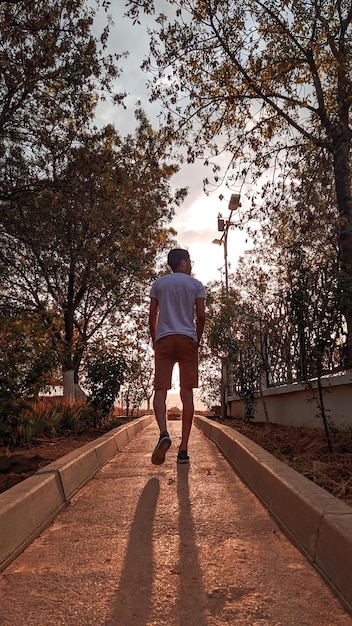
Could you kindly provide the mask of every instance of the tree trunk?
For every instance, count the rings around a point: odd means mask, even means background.
[[[74,386],[75,400],[79,400],[78,399],[86,401],[87,400],[87,396],[85,392],[78,383],[74,383]]]
[[[221,409],[222,419],[227,419],[227,383],[228,379],[227,372],[228,365],[227,361],[224,359],[222,360],[221,375]]]
[[[334,167],[335,185],[338,209],[340,218],[339,235],[339,255],[340,287],[341,309],[346,321],[347,329],[347,337],[345,349],[345,365],[348,369],[352,367],[352,207],[350,153],[351,143],[348,126],[346,130],[339,138],[335,139],[334,146],[333,163]]]
[[[75,399],[75,371],[72,354],[72,348],[74,332],[73,331],[73,317],[74,315],[72,302],[73,300],[73,274],[71,273],[70,275],[67,299],[68,303],[65,309],[64,315],[65,333],[65,344],[63,368],[63,394],[64,398],[70,398],[73,403]]]
[[[265,420],[268,427],[270,425],[270,421],[267,406],[263,392],[263,375],[265,372],[265,368],[263,365],[260,370],[258,379],[259,383],[259,395],[262,402],[265,418]]]
[[[69,399],[70,401],[74,402],[75,398],[75,390],[74,375],[74,371],[75,370],[72,369],[68,370],[63,370],[63,396],[65,399]]]
[[[84,349],[83,347],[78,347],[80,348],[76,348],[72,358],[72,362],[74,371],[74,381],[76,386],[79,387],[79,371],[81,363],[83,357]]]

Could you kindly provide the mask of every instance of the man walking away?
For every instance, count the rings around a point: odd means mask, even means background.
[[[177,463],[189,463],[188,442],[192,426],[194,409],[193,388],[198,387],[198,350],[205,323],[205,292],[203,284],[191,276],[191,262],[189,252],[183,249],[174,249],[169,252],[167,261],[173,273],[162,276],[154,282],[150,294],[149,326],[155,354],[154,404],[154,411],[160,431],[160,437],[152,455],[152,464],[159,465],[164,462],[166,453],[172,443],[167,431],[166,418],[166,402],[167,390],[171,389],[172,372],[175,363],[179,363],[180,377],[180,395],[183,407],[182,416],[182,437],[177,458]]]

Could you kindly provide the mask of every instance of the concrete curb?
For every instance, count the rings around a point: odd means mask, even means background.
[[[113,430],[44,467],[35,474],[0,495],[0,571],[4,570],[53,520],[63,508],[67,506],[74,495],[91,479],[94,474],[136,435],[152,423],[154,419],[154,415],[148,415],[128,423]]]
[[[195,416],[195,425],[216,443],[220,451],[242,479],[261,501],[288,537],[313,564],[347,609],[352,613],[352,508],[345,504],[280,461],[231,427],[223,426],[207,418]]]

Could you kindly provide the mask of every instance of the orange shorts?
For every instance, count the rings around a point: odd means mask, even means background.
[[[194,388],[198,387],[198,344],[191,337],[178,334],[164,336],[155,343],[155,369],[154,390],[166,390],[171,389],[171,383],[173,367],[177,363],[179,364],[180,376],[180,388]]]

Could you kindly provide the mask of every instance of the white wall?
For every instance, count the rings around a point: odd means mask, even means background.
[[[297,426],[323,427],[321,416],[316,402],[313,397],[313,393],[308,391],[301,383],[287,385],[263,390],[263,400],[257,397],[255,408],[255,421],[265,421],[265,415],[263,401],[265,402],[270,422],[284,425]],[[323,399],[328,422],[340,428],[352,427],[352,372],[322,378],[324,392]],[[244,415],[244,403],[235,396],[229,396],[228,401],[228,416],[242,419]],[[315,395],[317,395],[317,387],[316,382],[313,386]]]

